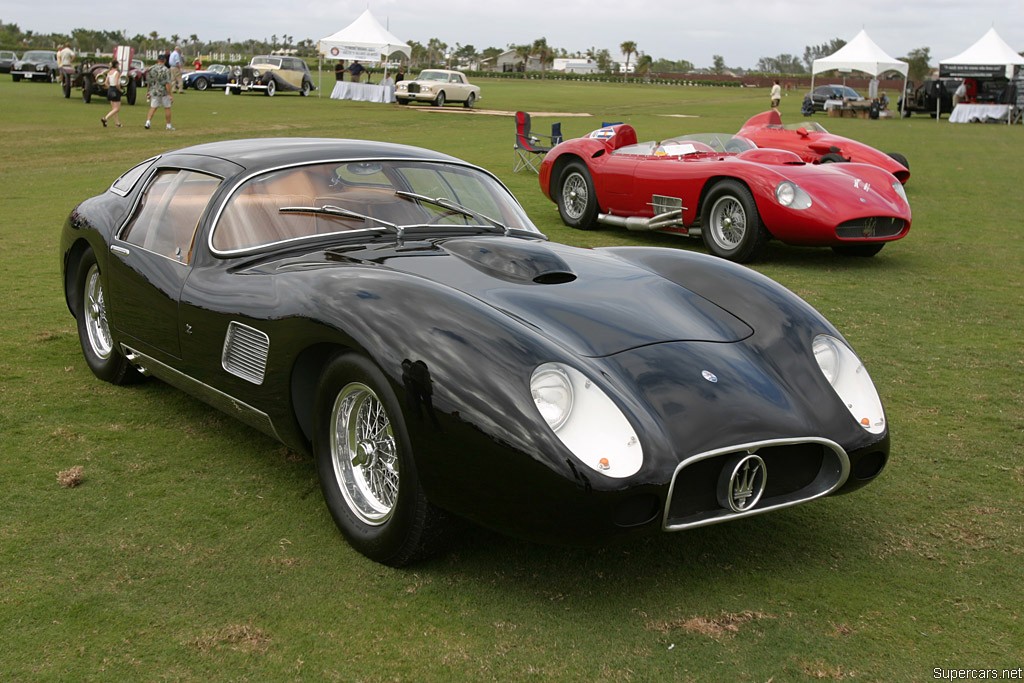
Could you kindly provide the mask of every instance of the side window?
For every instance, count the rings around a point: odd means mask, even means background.
[[[112,185],[111,190],[117,194],[123,196],[127,195],[131,191],[135,184],[150,167],[155,158],[155,156],[139,164],[123,174]]]
[[[178,169],[164,169],[157,172],[144,192],[134,215],[121,235],[122,240],[144,249],[184,263],[190,263],[194,238],[200,218],[214,192],[220,184],[220,179],[203,173]]]

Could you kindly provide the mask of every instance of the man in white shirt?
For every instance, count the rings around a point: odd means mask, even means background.
[[[169,57],[168,64],[171,74],[172,80],[173,92],[180,93],[184,91],[182,80],[183,59],[178,46],[175,46]]]
[[[772,109],[776,109],[779,107],[781,100],[781,87],[778,79],[776,79],[771,89],[770,96],[770,105]]]

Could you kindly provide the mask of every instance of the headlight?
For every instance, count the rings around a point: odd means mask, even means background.
[[[545,363],[535,368],[530,381],[531,392],[538,411],[565,446],[582,462],[595,471],[612,478],[623,478],[635,474],[641,467],[643,460],[642,447],[630,423],[610,398],[595,384],[575,368],[559,363]]]
[[[254,69],[252,73],[252,77],[257,80],[260,76],[260,72],[258,69]]]
[[[886,424],[883,408],[875,387],[862,363],[853,351],[838,339],[828,335],[819,335],[813,340],[812,348],[815,359],[823,374],[858,423],[866,430],[874,434],[878,434],[884,431]]]
[[[422,86],[421,87],[421,93],[431,93],[433,89],[433,86],[429,85],[424,85]]]
[[[902,183],[901,184],[898,180],[894,182],[893,181],[892,186],[896,193],[909,205],[909,200],[906,194],[905,189]]]
[[[789,208],[801,210],[809,208],[813,203],[809,195],[797,185],[789,181],[783,181],[777,187],[775,193],[777,199],[781,205]]]

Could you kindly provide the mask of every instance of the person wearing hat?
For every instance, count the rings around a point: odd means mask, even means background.
[[[150,68],[147,74],[147,81],[149,85],[149,92],[150,108],[144,126],[147,130],[151,128],[151,120],[157,108],[161,106],[164,110],[166,124],[166,130],[173,131],[171,106],[173,102],[172,87],[172,79],[170,71],[166,65],[167,55],[160,53],[157,58],[157,64]]]

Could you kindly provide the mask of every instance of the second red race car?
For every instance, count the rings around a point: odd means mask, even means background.
[[[872,165],[858,163],[811,165],[785,150],[759,149],[747,139],[729,134],[699,134],[639,143],[634,128],[620,123],[559,144],[544,157],[539,176],[542,192],[557,204],[563,223],[585,231],[604,224],[636,230],[654,230],[701,237],[712,254],[737,262],[756,260],[772,238],[794,245],[828,246],[845,255],[874,256],[888,242],[905,237],[911,226],[911,209],[902,185],[891,173]]]
[[[794,152],[807,163],[855,162],[873,164],[889,172],[905,185],[910,176],[909,162],[903,154],[894,152],[886,153],[858,141],[830,133],[822,125],[812,122],[804,122],[783,125],[779,111],[771,110],[753,117],[746,122],[737,134],[751,141],[759,147],[781,149]]]

